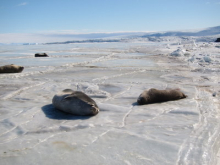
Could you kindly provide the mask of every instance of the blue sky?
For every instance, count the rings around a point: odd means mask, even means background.
[[[0,19],[1,23],[0,30],[0,34],[11,33],[56,33],[63,32],[80,33],[103,32],[134,31],[157,31],[180,30],[204,28],[220,25],[219,13],[220,9],[220,0],[25,0],[0,0]]]

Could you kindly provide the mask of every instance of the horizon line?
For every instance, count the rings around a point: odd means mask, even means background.
[[[0,33],[1,34],[21,34],[38,35],[56,35],[63,34],[61,35],[70,34],[74,35],[89,34],[106,34],[129,33],[149,33],[164,32],[168,32],[173,31],[171,32],[180,31],[197,31],[206,29],[211,28],[220,27],[220,25],[216,26],[215,26],[203,28],[198,28],[190,29],[192,28],[187,29],[173,30],[168,30],[146,31],[148,30],[140,31],[105,31],[103,30],[91,32],[86,32],[74,30],[52,30],[46,31],[30,32],[16,32]]]

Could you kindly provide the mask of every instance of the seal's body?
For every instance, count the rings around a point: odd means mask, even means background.
[[[0,66],[0,73],[19,73],[23,71],[24,67],[23,66],[19,66],[12,64],[10,65]]]
[[[35,57],[50,57],[45,53],[37,53],[36,52]]]
[[[137,99],[138,104],[142,105],[145,104],[156,103],[168,101],[176,100],[184,98],[186,98],[186,95],[183,93],[178,89],[163,90],[159,90],[152,88],[148,90],[146,90],[142,93],[141,94],[138,99],[138,101]]]
[[[74,91],[67,89],[62,92],[63,93],[57,94],[55,95],[52,100],[54,107],[62,111],[73,114],[73,115],[86,116],[92,116],[98,114],[99,110],[99,109],[97,105],[93,99],[92,99],[84,93],[79,91]]]

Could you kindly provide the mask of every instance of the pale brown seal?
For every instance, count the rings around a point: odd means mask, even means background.
[[[19,73],[23,71],[24,67],[23,66],[19,66],[12,64],[10,65],[0,66],[0,73]]]
[[[52,100],[54,107],[62,111],[73,114],[73,115],[88,116],[92,116],[98,114],[99,110],[99,109],[95,101],[88,96],[84,93],[80,91],[74,91],[70,89],[65,89],[60,93],[55,95]]]
[[[178,89],[161,90],[157,90],[157,89],[152,88],[148,90],[146,90],[143,92],[141,94],[138,98],[137,102],[141,105],[145,104],[156,103],[168,101],[176,100],[184,98],[186,98],[186,95],[183,93]]]

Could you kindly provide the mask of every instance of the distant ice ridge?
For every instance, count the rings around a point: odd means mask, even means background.
[[[62,34],[58,33],[50,34],[33,34],[31,40],[31,42],[29,38],[24,41],[26,42],[23,42],[19,40],[17,38],[24,38],[30,34],[26,34],[3,34],[1,38],[11,38],[12,42],[7,41],[7,43],[0,43],[0,45],[37,45],[42,43],[45,44],[59,44],[82,43],[105,42],[130,42],[130,40],[138,39],[139,40],[147,40],[151,42],[160,42],[168,40],[173,37],[186,38],[194,37],[195,40],[201,42],[211,42],[215,41],[217,37],[220,37],[220,26],[215,26],[217,27],[206,28],[206,29],[178,31],[153,32],[119,32],[103,33],[99,33],[77,34]],[[73,38],[70,42],[69,38]]]
[[[175,57],[183,56],[185,52],[185,51],[179,48],[180,49],[178,49],[171,53],[171,56],[177,56]]]
[[[219,65],[220,63],[219,54],[218,48],[219,43],[211,42],[197,42],[193,39],[195,38],[192,38],[188,41],[184,39],[182,41],[181,39],[178,45],[176,45],[176,49],[171,49],[172,44],[168,44],[170,45],[165,47],[168,49],[170,49],[171,53],[170,51],[169,56],[176,57],[183,60],[187,61],[192,64],[201,65],[199,66],[203,67],[206,65]]]

